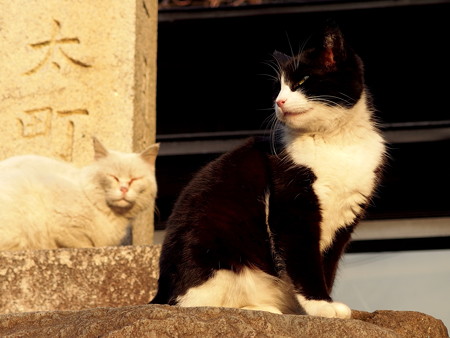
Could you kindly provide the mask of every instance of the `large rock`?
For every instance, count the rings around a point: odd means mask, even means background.
[[[423,337],[448,337],[448,333],[442,322],[424,314],[411,312],[378,311],[374,313],[357,313],[356,316],[363,320],[353,319],[348,320],[292,315],[278,315],[265,312],[220,308],[183,308],[153,305],[145,305],[116,308],[100,308],[76,311],[60,311],[11,314],[0,316],[0,336],[11,335],[17,337],[162,337],[334,337],[371,337],[375,338],[392,337],[418,338]]]
[[[0,314],[0,336],[25,337],[171,337],[193,336],[214,337],[222,336],[233,337],[431,337],[448,337],[448,332],[442,321],[422,313],[402,311],[378,311],[371,313],[354,311],[352,319],[346,320],[294,315],[278,315],[266,312],[219,308],[185,308],[157,305],[146,305],[156,291],[160,246],[128,246],[103,248],[47,250],[15,252],[0,252]]]

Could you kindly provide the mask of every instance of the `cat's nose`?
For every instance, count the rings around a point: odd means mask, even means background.
[[[281,108],[285,103],[286,101],[286,99],[277,99],[276,102],[277,106]]]
[[[121,188],[120,186],[120,190],[123,194],[124,193],[128,192],[128,188],[123,186]]]

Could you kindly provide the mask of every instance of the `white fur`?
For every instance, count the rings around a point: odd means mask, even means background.
[[[278,119],[284,123],[284,141],[287,151],[295,163],[306,166],[312,169],[317,178],[313,185],[313,189],[318,197],[322,213],[320,249],[323,253],[329,248],[335,238],[336,230],[351,224],[362,211],[360,205],[367,203],[374,190],[376,178],[375,170],[380,166],[385,150],[384,141],[375,128],[371,119],[371,112],[367,107],[365,93],[360,99],[350,110],[344,107],[330,106],[318,101],[308,99],[300,90],[292,91],[282,77],[282,86],[276,101],[282,103],[275,107]],[[308,300],[303,296],[297,293],[297,299],[308,314],[318,316],[328,317],[351,318],[351,310],[347,305],[337,302],[329,302],[322,300]]]
[[[323,253],[332,244],[337,230],[351,224],[362,211],[360,205],[367,202],[373,191],[376,178],[375,171],[380,164],[384,155],[384,141],[374,127],[364,93],[356,104],[350,109],[328,105],[310,100],[299,91],[292,91],[282,80],[282,87],[276,101],[281,102],[276,108],[277,117],[285,124],[284,142],[288,153],[295,163],[311,168],[317,177],[312,187],[318,197],[322,213],[320,249]],[[329,302],[322,300],[308,300],[298,293],[295,297],[281,280],[256,269],[245,268],[241,273],[225,270],[215,271],[213,276],[203,284],[189,289],[186,294],[178,297],[178,305],[187,307],[206,306],[229,307],[268,311],[278,313],[287,313],[285,307],[290,297],[297,299],[307,314],[326,317],[350,318],[351,310],[347,305],[337,302]],[[265,193],[266,223],[269,211],[269,193]]]
[[[297,297],[298,300],[301,305],[309,315],[325,317],[330,318],[338,318],[347,319],[351,318],[351,309],[346,305],[342,303],[338,302],[328,302],[324,300],[308,300],[302,295],[298,294]]]
[[[277,278],[267,274],[257,269],[245,268],[239,273],[227,270],[221,270],[215,271],[214,275],[207,281],[201,285],[189,289],[186,294],[178,297],[177,301],[179,306],[188,307],[206,306],[221,307],[228,307],[245,309],[266,311],[280,314],[288,312],[293,313],[298,313],[301,311],[299,307],[295,308],[297,304],[290,305],[287,297],[291,298],[294,296],[288,292],[283,282]]]
[[[336,231],[340,228],[350,225],[361,212],[360,204],[366,203],[373,192],[376,176],[374,172],[381,162],[385,152],[384,141],[380,135],[375,129],[373,123],[370,119],[371,113],[367,107],[365,95],[350,109],[337,107],[331,107],[319,102],[310,101],[299,91],[292,91],[284,82],[277,100],[285,100],[283,107],[276,107],[277,117],[286,124],[284,139],[288,151],[295,163],[310,167],[317,177],[313,187],[318,197],[322,211],[321,234],[320,248],[323,252],[332,244]]]
[[[322,253],[330,246],[338,229],[352,223],[361,211],[360,204],[366,203],[374,188],[376,176],[374,172],[381,162],[384,155],[384,141],[375,129],[370,119],[370,112],[367,107],[364,94],[351,109],[332,107],[316,102],[309,101],[300,91],[293,92],[284,83],[277,100],[283,100],[282,108],[276,107],[277,116],[285,125],[284,143],[294,162],[311,168],[317,177],[313,187],[318,197],[322,211],[321,234],[320,246]],[[329,302],[322,300],[308,300],[300,294],[293,296],[285,286],[281,286],[280,280],[259,270],[246,268],[240,273],[224,270],[216,271],[212,277],[202,285],[189,289],[185,295],[178,297],[178,305],[190,307],[199,306],[213,306],[260,310],[278,313],[287,313],[285,308],[289,297],[296,298],[308,315],[328,317],[350,318],[351,310],[347,305],[337,302]],[[269,193],[265,194],[266,223],[268,222],[269,204]]]
[[[2,189],[0,189],[0,250],[47,249],[62,247],[85,247],[119,245],[124,236],[130,221],[139,213],[151,205],[157,189],[154,174],[154,161],[158,147],[153,145],[153,160],[144,159],[143,154],[129,154],[110,151],[98,156],[94,163],[83,168],[78,168],[71,164],[45,157],[30,155],[14,157],[0,162],[0,176]]]

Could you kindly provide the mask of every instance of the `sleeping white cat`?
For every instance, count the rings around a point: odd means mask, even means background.
[[[93,247],[119,245],[126,234],[130,221],[151,205],[157,191],[155,175],[155,161],[159,148],[159,144],[152,145],[139,154],[109,151],[94,137],[95,162],[80,169],[71,164],[46,157],[34,155],[16,156],[0,162],[0,250],[48,249],[66,247]]]

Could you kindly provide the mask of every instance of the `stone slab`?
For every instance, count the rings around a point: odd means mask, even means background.
[[[125,0],[121,1],[99,0],[16,0],[0,2],[0,65],[2,72],[0,79],[0,123],[2,130],[0,137],[0,160],[16,155],[32,153],[59,158],[82,166],[93,160],[92,136],[96,136],[110,149],[128,152],[142,150],[155,141],[157,0]],[[136,229],[138,242],[150,244],[151,240],[148,225],[146,230]],[[153,213],[148,213],[142,222],[153,224]]]
[[[127,151],[141,150],[155,140],[155,121],[157,6],[157,1],[61,0],[18,0],[0,2],[0,43],[2,47],[0,54],[0,65],[2,69],[0,80],[0,122],[2,126],[0,159],[19,154],[34,153],[57,157],[81,164],[90,163],[93,154],[91,136],[95,135],[112,149]]]
[[[114,307],[127,305],[146,304],[155,294],[158,275],[158,263],[160,251],[160,246],[124,246],[120,247],[112,247],[77,249],[36,250],[20,251],[0,251],[0,313],[59,310],[71,310],[98,307]]]

